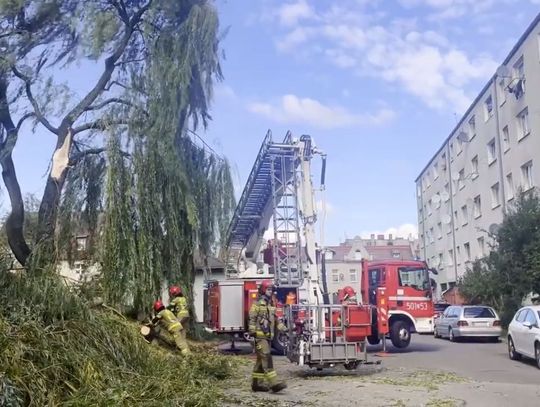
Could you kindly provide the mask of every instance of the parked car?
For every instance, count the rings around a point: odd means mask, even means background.
[[[520,309],[515,315],[508,328],[508,350],[510,359],[515,360],[519,360],[523,356],[535,359],[537,367],[540,369],[540,306],[529,306]]]
[[[498,341],[502,331],[500,320],[496,312],[493,308],[487,306],[477,305],[472,306],[468,305],[464,306],[451,306],[446,309],[440,318],[437,318],[434,323],[434,337],[446,337],[453,341],[463,337],[472,337],[487,338],[493,341]]]
[[[434,303],[434,319],[437,318],[439,318],[444,312],[451,304],[445,303]]]

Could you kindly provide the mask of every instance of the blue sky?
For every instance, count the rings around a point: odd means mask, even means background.
[[[262,140],[269,128],[278,140],[290,129],[294,135],[309,134],[328,155],[326,203],[328,210],[325,226],[325,244],[335,244],[347,237],[374,232],[410,233],[415,231],[417,224],[414,180],[448,133],[522,33],[540,10],[540,0],[292,0],[286,1],[270,0],[250,1],[216,0],[222,26],[230,28],[222,43],[226,57],[222,64],[225,80],[216,87],[212,111],[213,119],[208,130],[199,132],[215,150],[228,157],[233,165],[239,194],[248,175]],[[39,129],[33,135],[28,129],[21,134],[14,156],[24,193],[41,193],[48,164],[54,141],[51,135]],[[85,79],[95,77],[98,69],[86,64],[64,76],[81,93],[92,84]]]

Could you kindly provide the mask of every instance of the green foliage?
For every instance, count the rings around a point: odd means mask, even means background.
[[[56,405],[92,405],[159,406],[163,405],[202,406],[218,406],[220,394],[215,381],[227,378],[232,372],[233,365],[230,359],[195,345],[194,356],[183,358],[146,343],[139,334],[137,324],[105,312],[91,310],[78,294],[69,290],[57,277],[50,275],[25,277],[1,273],[0,278],[0,403],[11,406],[28,405],[33,406]]]
[[[505,216],[502,224],[494,238],[492,250],[486,258],[477,260],[462,278],[459,284],[461,293],[468,301],[477,303],[482,302],[493,306],[501,312],[503,324],[508,323],[526,296],[532,293],[540,293],[540,199],[535,192],[519,193],[516,201]]]

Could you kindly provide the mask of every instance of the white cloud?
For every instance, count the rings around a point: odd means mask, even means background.
[[[369,114],[362,113],[358,114],[353,113],[342,107],[326,105],[314,99],[308,98],[301,98],[295,95],[289,94],[283,96],[278,104],[256,102],[248,105],[248,110],[254,113],[264,116],[269,119],[282,123],[308,124],[320,128],[334,128],[345,127],[355,125],[381,125],[387,123],[395,118],[395,113],[391,110],[386,108],[382,108],[377,112]]]
[[[319,60],[323,58],[339,68],[349,70],[363,77],[373,77],[400,87],[408,93],[416,96],[429,106],[436,109],[450,108],[457,112],[464,112],[472,99],[472,94],[466,92],[467,87],[475,81],[490,78],[498,64],[487,55],[472,55],[452,45],[448,38],[432,30],[419,30],[415,21],[405,22],[401,20],[379,25],[377,18],[363,16],[361,12],[366,10],[361,6],[348,3],[350,7],[331,6],[326,10],[318,10],[318,17],[296,28],[286,30],[278,39],[276,43],[279,50],[293,54],[311,55]],[[491,0],[402,0],[402,3],[411,6],[423,5],[434,9],[436,13],[444,12],[450,8],[466,6],[477,11],[491,6]],[[338,111],[331,116],[337,116],[340,122],[350,123],[351,116]],[[260,110],[273,111],[275,116],[280,116],[276,110],[267,105]]]
[[[218,83],[214,88],[214,94],[216,98],[221,99],[237,99],[237,96],[232,87],[229,86],[223,83]]]
[[[390,233],[394,237],[407,238],[411,237],[416,239],[418,236],[418,229],[416,225],[412,224],[404,224],[397,227],[393,227],[389,228],[384,231],[364,231],[360,234],[362,238],[370,238],[373,233],[375,235],[384,234],[387,239]]]
[[[315,17],[314,11],[311,7],[306,0],[297,0],[296,2],[284,4],[277,11],[277,15],[281,24],[288,26],[292,26],[296,25],[300,21],[306,19],[310,19]]]

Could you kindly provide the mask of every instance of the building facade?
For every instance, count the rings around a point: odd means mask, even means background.
[[[527,191],[535,188],[540,179],[540,94],[537,90],[540,86],[540,14],[528,28],[497,71],[485,86],[440,148],[431,159],[416,180],[420,250],[430,267],[438,268],[439,274],[437,278],[441,291],[452,288],[474,259],[484,257],[489,251],[489,232],[493,232],[502,221],[503,215],[512,204],[519,190]]]
[[[360,237],[349,239],[337,246],[327,246],[325,254],[325,264],[327,288],[331,298],[336,298],[338,290],[346,286],[351,286],[358,290],[360,286],[361,270],[361,262],[363,259],[370,260],[388,260],[392,259],[409,260],[416,260],[419,256],[418,250],[419,246],[417,240],[412,239],[395,238],[390,234],[387,239],[384,235],[371,235],[370,239],[364,239]]]

